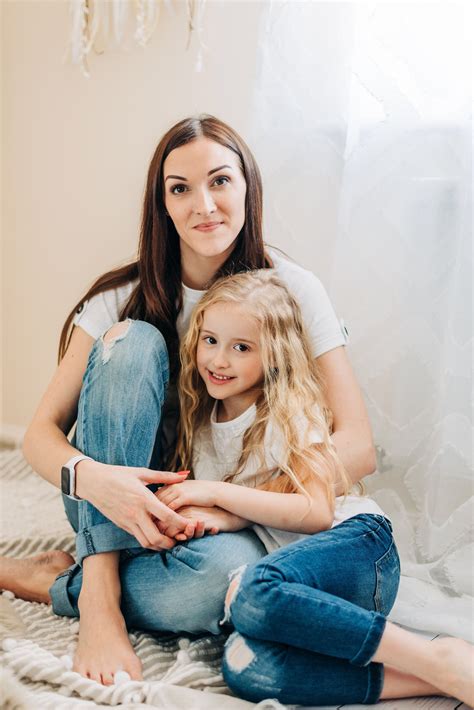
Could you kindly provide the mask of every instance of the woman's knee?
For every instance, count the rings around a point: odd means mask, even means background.
[[[146,367],[150,359],[154,359],[168,370],[168,356],[166,342],[160,331],[148,322],[128,319],[114,324],[111,328],[104,333],[100,339],[102,346],[102,353],[101,360],[103,364],[117,364],[121,366],[125,364],[127,368]]]

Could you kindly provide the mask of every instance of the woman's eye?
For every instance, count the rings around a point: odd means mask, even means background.
[[[218,176],[213,182],[213,184],[217,186],[221,186],[225,184],[230,182],[230,179],[226,176]]]
[[[180,194],[184,193],[187,189],[187,186],[183,184],[175,184],[177,185],[173,185],[170,189],[171,194]]]
[[[216,339],[211,336],[208,336],[204,337],[204,342],[210,345],[213,345],[217,343]]]
[[[245,352],[249,350],[249,347],[246,345],[242,343],[236,343],[238,344],[234,345],[234,349],[238,350],[240,352]]]

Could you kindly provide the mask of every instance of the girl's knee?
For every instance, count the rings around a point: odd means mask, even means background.
[[[280,689],[280,660],[273,657],[272,649],[270,645],[242,635],[235,631],[229,638],[225,647],[222,670],[224,679],[228,686],[237,696],[253,702],[258,702],[266,698],[277,696]]]
[[[241,633],[259,636],[260,632],[265,633],[265,629],[274,622],[272,611],[272,604],[271,599],[273,589],[278,593],[278,588],[284,580],[277,570],[270,569],[263,559],[262,562],[246,568],[241,575],[236,576],[233,586],[229,589],[226,601],[226,617],[230,618],[234,627]]]

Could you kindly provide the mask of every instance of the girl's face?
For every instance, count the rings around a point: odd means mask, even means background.
[[[211,397],[234,405],[234,410],[239,409],[237,416],[255,401],[261,391],[264,377],[260,347],[260,336],[258,324],[254,318],[245,313],[245,309],[235,304],[216,303],[205,310],[197,348],[197,367]]]
[[[207,138],[201,137],[172,151],[165,160],[163,169],[166,209],[174,224],[180,238],[181,252],[183,260],[221,257],[221,265],[232,252],[235,241],[245,222],[245,205],[246,183],[241,170],[238,156],[231,150]]]

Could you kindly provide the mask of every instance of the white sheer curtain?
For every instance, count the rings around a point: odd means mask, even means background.
[[[402,559],[402,585],[392,619],[416,628],[473,637],[473,499],[471,393],[472,317],[470,226],[471,222],[470,59],[469,34],[473,12],[466,5],[445,3],[355,3],[269,2],[262,13],[262,48],[257,69],[254,116],[250,137],[265,168],[267,240],[285,249],[321,276],[350,332],[350,355],[366,397],[378,451],[378,471],[366,485],[392,519]]]

